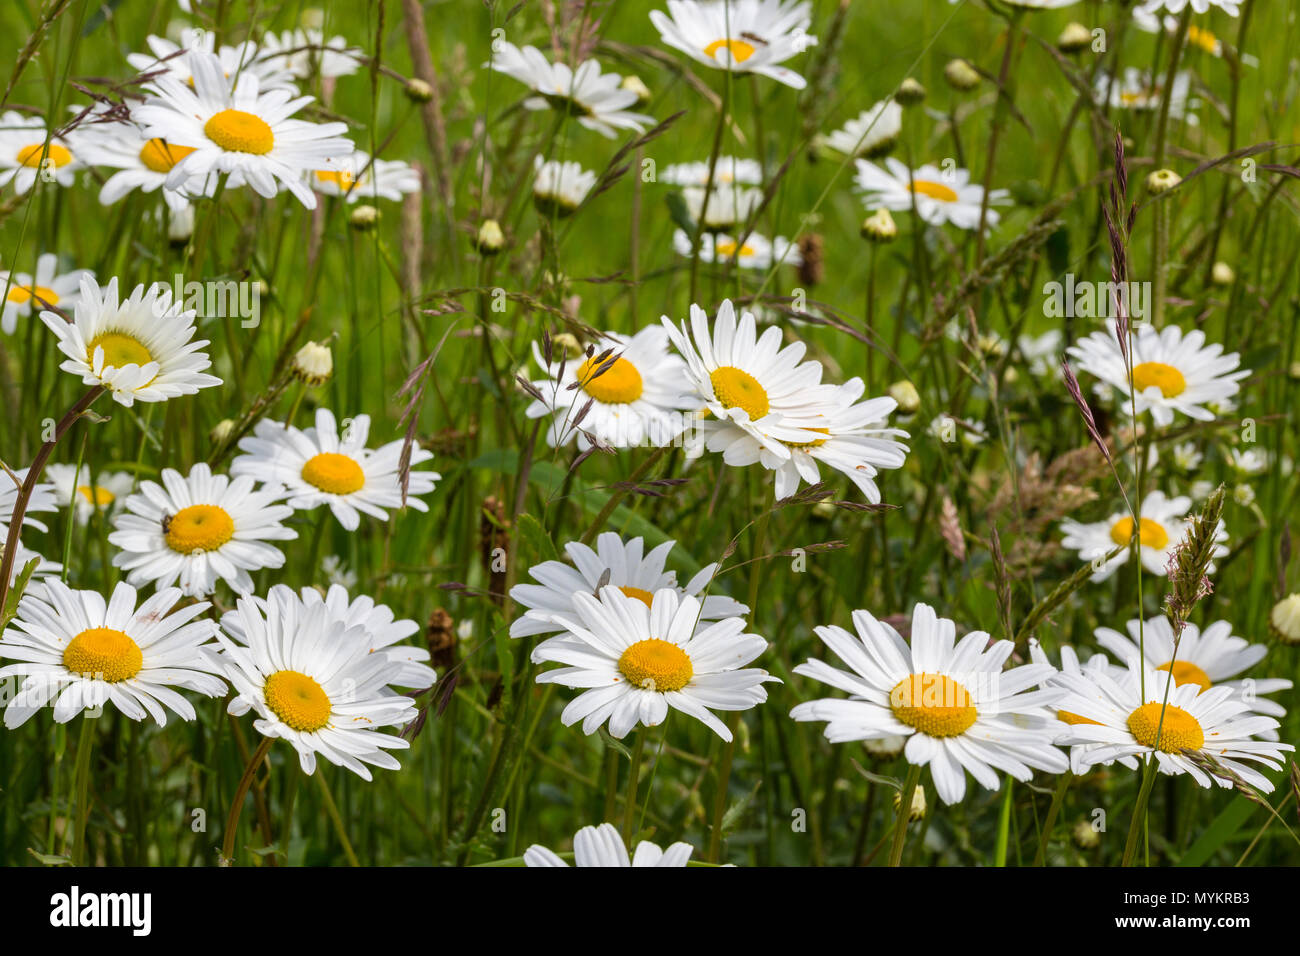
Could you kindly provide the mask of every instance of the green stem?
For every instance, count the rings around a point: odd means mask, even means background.
[[[625,842],[630,842],[634,832],[636,800],[639,783],[640,768],[642,760],[645,740],[647,732],[644,727],[637,729],[637,739],[632,753],[624,807],[623,834]]]
[[[266,757],[274,741],[273,737],[264,737],[247,764],[238,784],[227,818],[221,855],[221,865],[228,866],[232,864],[237,829],[245,798],[250,788],[258,767]]]
[[[921,772],[921,765],[910,765],[908,773],[901,792],[888,863],[890,867],[900,867],[914,794]]]
[[[355,868],[360,866],[345,829],[343,821],[333,797],[322,768],[317,767],[318,772],[313,775],[317,779],[326,808],[350,866]]]
[[[74,864],[82,866],[88,865],[88,858],[85,837],[86,826],[89,815],[88,799],[91,751],[94,745],[92,720],[98,719],[84,713],[79,732],[74,779],[75,822],[74,835]]]
[[[1061,775],[1042,828],[1039,845],[1033,863],[1036,867],[1044,865],[1047,848],[1056,820],[1063,805],[1065,796],[1069,786],[1073,779],[1073,774],[1068,771]]]
[[[1156,759],[1153,753],[1147,761],[1142,784],[1134,808],[1133,816],[1128,833],[1121,862],[1122,867],[1131,866],[1140,835],[1146,830],[1144,826],[1149,798],[1156,776]]]

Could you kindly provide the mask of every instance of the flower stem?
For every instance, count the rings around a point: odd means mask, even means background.
[[[75,812],[73,856],[75,865],[84,866],[89,862],[85,841],[85,834],[89,811],[88,799],[91,751],[94,745],[93,732],[93,718],[87,714],[83,714],[79,732],[74,779],[74,800]]]
[[[1073,773],[1068,771],[1061,775],[1050,806],[1043,825],[1038,848],[1033,863],[1035,867],[1044,865],[1047,847],[1068,788],[1073,779]]]
[[[314,775],[318,782],[325,805],[350,866],[356,868],[360,865],[346,832],[344,824],[327,782],[322,768],[318,768],[318,772]]]
[[[640,768],[642,760],[646,735],[647,731],[643,728],[638,728],[636,741],[632,752],[624,806],[623,835],[625,842],[629,842],[633,835],[635,823],[636,797],[639,785]]]
[[[244,802],[258,768],[267,755],[274,741],[273,737],[264,737],[250,759],[238,784],[227,818],[220,860],[221,866],[231,866],[237,829]]]
[[[900,795],[900,801],[894,829],[888,864],[891,867],[899,867],[901,862],[914,793],[922,770],[920,765],[910,765],[909,770]]]

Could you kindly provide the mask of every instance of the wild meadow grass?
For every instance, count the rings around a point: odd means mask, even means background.
[[[915,604],[1014,647],[1007,667],[1030,663],[1032,638],[1059,667],[1061,646],[1099,654],[1096,630],[1173,615],[1204,630],[1217,620],[1268,655],[1234,679],[1295,679],[1300,635],[1269,621],[1275,605],[1300,587],[1290,536],[1296,523],[1300,391],[1295,10],[1258,0],[1141,29],[1132,4],[1091,0],[1041,12],[984,0],[809,4],[809,42],[783,63],[807,85],[707,65],[664,44],[649,15],[661,2],[473,2],[201,3],[22,0],[0,8],[2,106],[77,141],[95,126],[87,106],[127,113],[151,93],[125,57],[190,24],[229,46],[306,25],[347,41],[345,76],[306,67],[300,120],[343,123],[357,150],[414,166],[420,188],[396,199],[318,195],[314,210],[283,189],[271,199],[224,181],[181,213],[140,189],[103,205],[104,166],[0,193],[0,269],[32,274],[42,253],[118,286],[234,283],[237,297],[195,319],[220,385],[160,402],[97,400],[58,437],[50,461],[149,482],[204,462],[224,474],[260,419],[309,428],[319,407],[344,421],[370,415],[370,447],[398,440],[429,451],[440,479],[422,502],[346,529],[327,508],[293,511],[283,567],[253,570],[254,594],[342,583],[420,625],[407,644],[429,648],[437,682],[417,689],[398,769],[376,769],[370,782],[322,758],[309,776],[284,741],[265,748],[251,717],[227,714],[228,698],[189,694],[196,719],[134,720],[116,708],[58,723],[49,707],[0,734],[0,861],[8,865],[415,865],[518,863],[531,845],[567,852],[579,828],[611,821],[629,842],[690,843],[693,861],[745,865],[1277,865],[1297,862],[1295,765],[1261,768],[1274,787],[1210,787],[1114,762],[1018,779],[996,767],[996,791],[967,776],[964,798],[947,805],[898,747],[828,742],[822,724],[791,720],[796,704],[844,694],[794,670],[812,657],[840,667],[813,627],[851,624],[858,608],[908,634]],[[712,319],[727,298],[804,346],[832,384],[862,378],[866,397],[892,396],[907,460],[878,474],[879,506],[832,467],[777,502],[772,471],[669,444],[588,451],[547,442],[551,418],[525,416],[543,374],[532,353],[686,319],[694,303]],[[720,715],[732,742],[680,710],[621,739],[560,722],[577,689],[538,681],[537,636],[511,639],[529,569],[607,531],[675,545],[666,563],[680,585],[718,561],[708,592],[746,604],[745,631],[765,637],[766,702]],[[1162,424],[1071,354],[1063,373],[1065,350],[1097,332],[1131,349],[1144,325],[1193,331],[1239,355],[1240,391]],[[893,209],[892,236],[863,226],[877,206],[853,185],[859,164],[823,140],[865,109],[898,95],[903,119],[887,153],[910,169],[970,170],[980,228],[925,222],[916,207]],[[0,338],[0,457],[9,471],[28,467],[88,386],[64,370],[53,332],[32,311]],[[761,269],[675,250],[674,233],[696,234],[682,188],[660,178],[667,167],[723,157],[757,160],[761,203],[732,233],[788,238],[795,251]],[[548,109],[525,109],[526,86],[485,66],[503,41],[572,65],[588,59],[644,83],[643,126],[603,138],[557,95]],[[71,504],[36,515],[21,544],[60,565],[68,586],[109,595],[126,573],[113,563],[119,501],[81,521]],[[1209,572],[1213,520],[1196,527],[1170,578],[1143,565],[1132,518],[1152,490],[1190,499],[1173,524],[1217,506],[1228,535]],[[597,182],[574,213],[533,202],[534,159],[577,161]],[[1088,314],[1063,315],[1051,289],[1131,280],[1141,292],[1118,311],[1103,289]],[[1129,557],[1105,579],[1065,539],[1067,522],[1112,524],[1100,554]],[[308,341],[329,346],[333,373],[319,385],[291,373]],[[1295,744],[1300,726],[1290,687],[1267,697],[1284,708],[1277,738]],[[1132,67],[1151,75],[1152,91],[1099,95]],[[238,594],[220,582],[204,621],[236,609]],[[917,821],[896,812],[900,791],[925,798]],[[1174,104],[1169,79],[1186,70],[1189,104]]]

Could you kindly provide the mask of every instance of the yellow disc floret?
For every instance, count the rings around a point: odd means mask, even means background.
[[[204,133],[213,142],[226,151],[262,155],[270,153],[275,143],[273,130],[262,118],[249,112],[233,109],[227,109],[213,115],[204,125]]]
[[[361,467],[353,458],[342,454],[326,452],[315,455],[304,464],[301,475],[304,480],[326,493],[342,495],[350,494],[361,489],[365,483],[365,474]]]
[[[225,510],[216,505],[199,504],[186,507],[164,521],[164,536],[168,546],[178,553],[187,554],[217,550],[232,538],[235,530],[233,520]]]
[[[620,586],[619,590],[626,596],[640,601],[648,607],[652,606],[653,595],[650,591],[632,586]]]
[[[975,723],[978,714],[965,687],[945,675],[920,673],[910,675],[895,685],[890,694],[890,706],[896,718],[901,722],[933,737],[949,737],[961,735]]]
[[[958,194],[949,187],[941,183],[928,180],[914,180],[909,185],[910,190],[915,194],[920,194],[939,201],[951,203],[958,201]]]
[[[1162,551],[1169,543],[1169,537],[1167,532],[1161,524],[1151,519],[1141,518],[1139,526],[1139,541],[1142,546]],[[1128,545],[1133,535],[1133,519],[1126,516],[1115,522],[1110,531],[1111,538],[1117,545]]]
[[[112,683],[118,682],[132,678],[141,670],[143,663],[142,651],[133,639],[121,631],[104,627],[97,627],[80,632],[69,643],[63,653],[63,664],[71,673]]]
[[[1144,362],[1134,366],[1132,372],[1134,388],[1141,393],[1153,386],[1157,387],[1166,399],[1178,396],[1186,390],[1186,381],[1182,373],[1176,368],[1168,364],[1157,362]]]
[[[131,335],[117,332],[104,332],[92,339],[87,348],[87,360],[93,367],[96,350],[102,347],[104,354],[103,367],[122,368],[129,365],[143,366],[154,360],[149,349]]]
[[[623,652],[618,661],[618,669],[630,683],[640,688],[662,692],[676,691],[687,685],[693,676],[693,668],[689,656],[678,646],[667,641],[651,638],[634,643]]]
[[[597,376],[596,371],[610,361],[608,357],[598,362],[595,356],[586,360],[577,371],[577,379],[586,393],[598,401],[610,404],[627,404],[639,399],[643,391],[643,380],[637,368],[625,358],[616,358],[611,365]]]
[[[1200,686],[1202,691],[1207,690],[1212,686],[1212,681],[1203,669],[1197,665],[1188,661],[1175,660],[1161,665],[1158,670],[1166,672],[1171,672],[1177,685],[1192,684]]]
[[[704,48],[704,53],[716,61],[720,50],[726,50],[734,62],[742,63],[752,57],[756,51],[754,45],[742,40],[734,40],[725,38],[713,41]]]
[[[1186,711],[1173,705],[1163,705],[1163,721],[1161,717],[1162,703],[1158,701],[1146,703],[1131,712],[1127,720],[1128,728],[1139,744],[1168,753],[1175,753],[1185,749],[1200,749],[1205,745],[1204,731],[1198,721]],[[1157,729],[1159,733],[1159,743],[1157,748]]]
[[[78,493],[89,503],[100,508],[107,507],[115,500],[115,495],[107,488],[102,486],[80,485],[77,489]]]
[[[60,299],[59,295],[52,289],[38,285],[28,286],[15,286],[10,288],[7,297],[8,301],[20,305],[26,304],[34,298],[40,302],[56,307]]]
[[[71,162],[73,157],[67,148],[57,143],[51,142],[46,152],[46,144],[40,143],[32,144],[21,148],[17,154],[17,161],[24,166],[34,168],[41,167],[46,158],[56,168],[62,167]]]
[[[177,163],[196,150],[192,147],[170,144],[163,139],[155,138],[147,141],[140,151],[139,156],[142,163],[150,170],[157,173],[168,173]]]
[[[331,701],[319,683],[313,678],[300,672],[291,670],[281,670],[268,675],[262,692],[267,705],[283,723],[296,730],[303,732],[314,732],[326,726],[330,719],[332,708]]]
[[[731,366],[722,366],[710,373],[710,379],[715,395],[724,408],[740,408],[746,411],[753,422],[761,419],[769,413],[770,403],[766,390],[754,377],[744,370]]]

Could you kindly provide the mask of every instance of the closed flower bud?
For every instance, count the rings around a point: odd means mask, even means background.
[[[889,242],[896,238],[898,230],[890,212],[883,208],[874,212],[863,221],[860,231],[863,238],[875,242]]]
[[[620,85],[621,89],[636,93],[637,97],[637,105],[643,105],[649,102],[651,98],[651,92],[642,80],[638,77],[634,75],[629,75],[622,78]]]
[[[924,788],[918,785],[914,787],[909,815],[909,820],[913,822],[923,819],[926,813],[927,805]],[[893,805],[896,812],[901,804],[902,795],[900,791],[895,791],[893,795]]]
[[[1224,262],[1220,261],[1213,264],[1211,275],[1211,279],[1215,285],[1224,286],[1231,286],[1235,281],[1235,273],[1231,266]]]
[[[319,385],[325,383],[332,376],[333,368],[332,351],[327,344],[308,342],[297,351],[294,357],[292,370],[295,377],[309,385]]]
[[[380,215],[378,209],[371,205],[358,205],[352,210],[349,221],[352,228],[361,231],[373,230],[377,225]]]
[[[1082,849],[1092,849],[1098,846],[1100,842],[1100,835],[1089,820],[1080,820],[1072,830],[1072,837],[1076,845]]]
[[[487,219],[480,225],[474,244],[478,251],[484,255],[494,255],[500,252],[505,244],[505,238],[499,223],[493,219]]]
[[[1092,44],[1092,35],[1087,27],[1077,22],[1071,22],[1064,28],[1057,41],[1057,48],[1066,53],[1075,53],[1086,49]]]
[[[572,359],[580,358],[584,353],[583,346],[575,335],[567,332],[560,332],[552,336],[553,350],[552,360],[557,361],[562,355]]]
[[[894,96],[895,101],[904,107],[917,105],[925,100],[927,92],[924,86],[913,78],[907,77],[900,85]]]
[[[433,95],[433,90],[429,83],[423,80],[416,78],[407,79],[404,92],[407,98],[416,103],[425,103],[431,100]]]
[[[910,381],[902,380],[889,386],[888,393],[897,403],[899,412],[906,415],[914,414],[920,408],[920,396],[916,388]]]
[[[1277,638],[1284,643],[1293,646],[1300,645],[1300,593],[1292,593],[1277,603],[1270,612],[1270,629]]]
[[[215,446],[219,446],[227,442],[236,427],[236,423],[231,419],[224,419],[211,429],[209,436],[210,442]]]
[[[1153,194],[1161,194],[1175,187],[1182,181],[1180,176],[1171,169],[1161,169],[1153,172],[1146,178],[1146,187]]]
[[[959,91],[968,91],[975,88],[980,82],[981,76],[966,59],[957,58],[948,62],[944,69],[944,76],[950,86]]]

